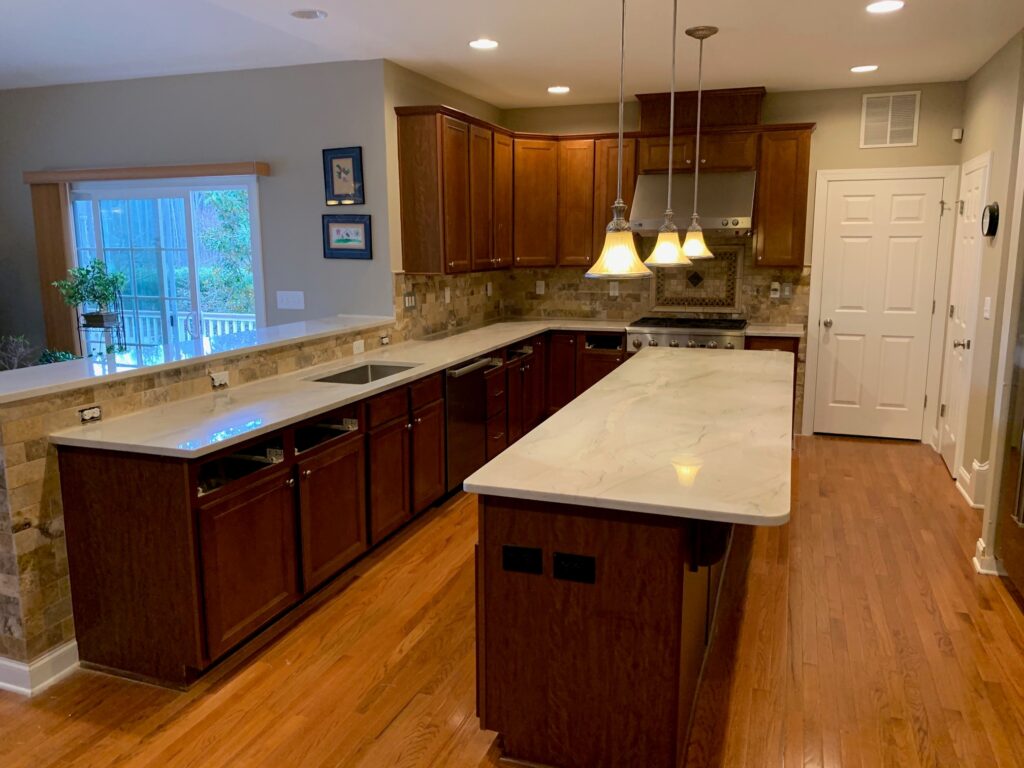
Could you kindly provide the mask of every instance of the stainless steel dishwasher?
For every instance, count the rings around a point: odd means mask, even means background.
[[[446,380],[447,482],[449,492],[460,488],[464,480],[486,462],[486,444],[487,404],[485,374],[490,368],[502,366],[501,360],[489,356],[476,359],[457,368],[447,369]]]

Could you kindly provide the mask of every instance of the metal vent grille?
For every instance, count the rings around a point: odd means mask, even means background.
[[[920,91],[880,94],[872,94],[863,96],[861,135],[860,148],[916,146],[918,130],[920,105]]]

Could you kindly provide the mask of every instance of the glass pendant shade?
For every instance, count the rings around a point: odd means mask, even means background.
[[[659,232],[656,244],[651,254],[644,262],[648,267],[667,267],[692,265],[692,261],[683,253],[677,229],[673,228],[669,230],[664,229]]]
[[[598,259],[586,274],[586,278],[607,279],[629,279],[650,277],[652,273],[641,260],[636,247],[633,233],[628,229],[622,230],[609,227],[601,254]]]
[[[682,253],[691,260],[708,259],[713,258],[713,254],[708,248],[705,242],[703,232],[699,224],[695,219],[688,230],[682,248]]]

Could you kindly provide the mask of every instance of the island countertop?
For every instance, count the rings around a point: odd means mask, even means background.
[[[790,514],[791,480],[793,362],[791,353],[688,349],[644,349],[465,480],[464,490],[480,494],[731,523],[771,526],[786,524]]]

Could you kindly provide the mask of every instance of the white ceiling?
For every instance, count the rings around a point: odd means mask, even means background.
[[[501,107],[606,102],[617,97],[618,0],[167,0],[7,0],[0,16],[0,88],[18,87],[343,60],[387,58]],[[1024,25],[1023,0],[909,0],[902,12],[874,17],[863,11],[867,0],[680,0],[680,29],[696,24],[717,24],[722,33],[706,44],[706,86],[713,87],[764,85],[774,91],[966,79]],[[626,94],[667,90],[672,0],[628,0]],[[680,35],[680,89],[695,85],[696,42]],[[329,11],[327,20],[312,22],[293,19],[290,10],[315,6]],[[495,51],[471,51],[467,41],[479,36],[491,36],[502,43]],[[857,76],[848,71],[855,64],[879,64],[879,73]],[[550,96],[545,87],[557,83],[573,87],[569,96]]]

